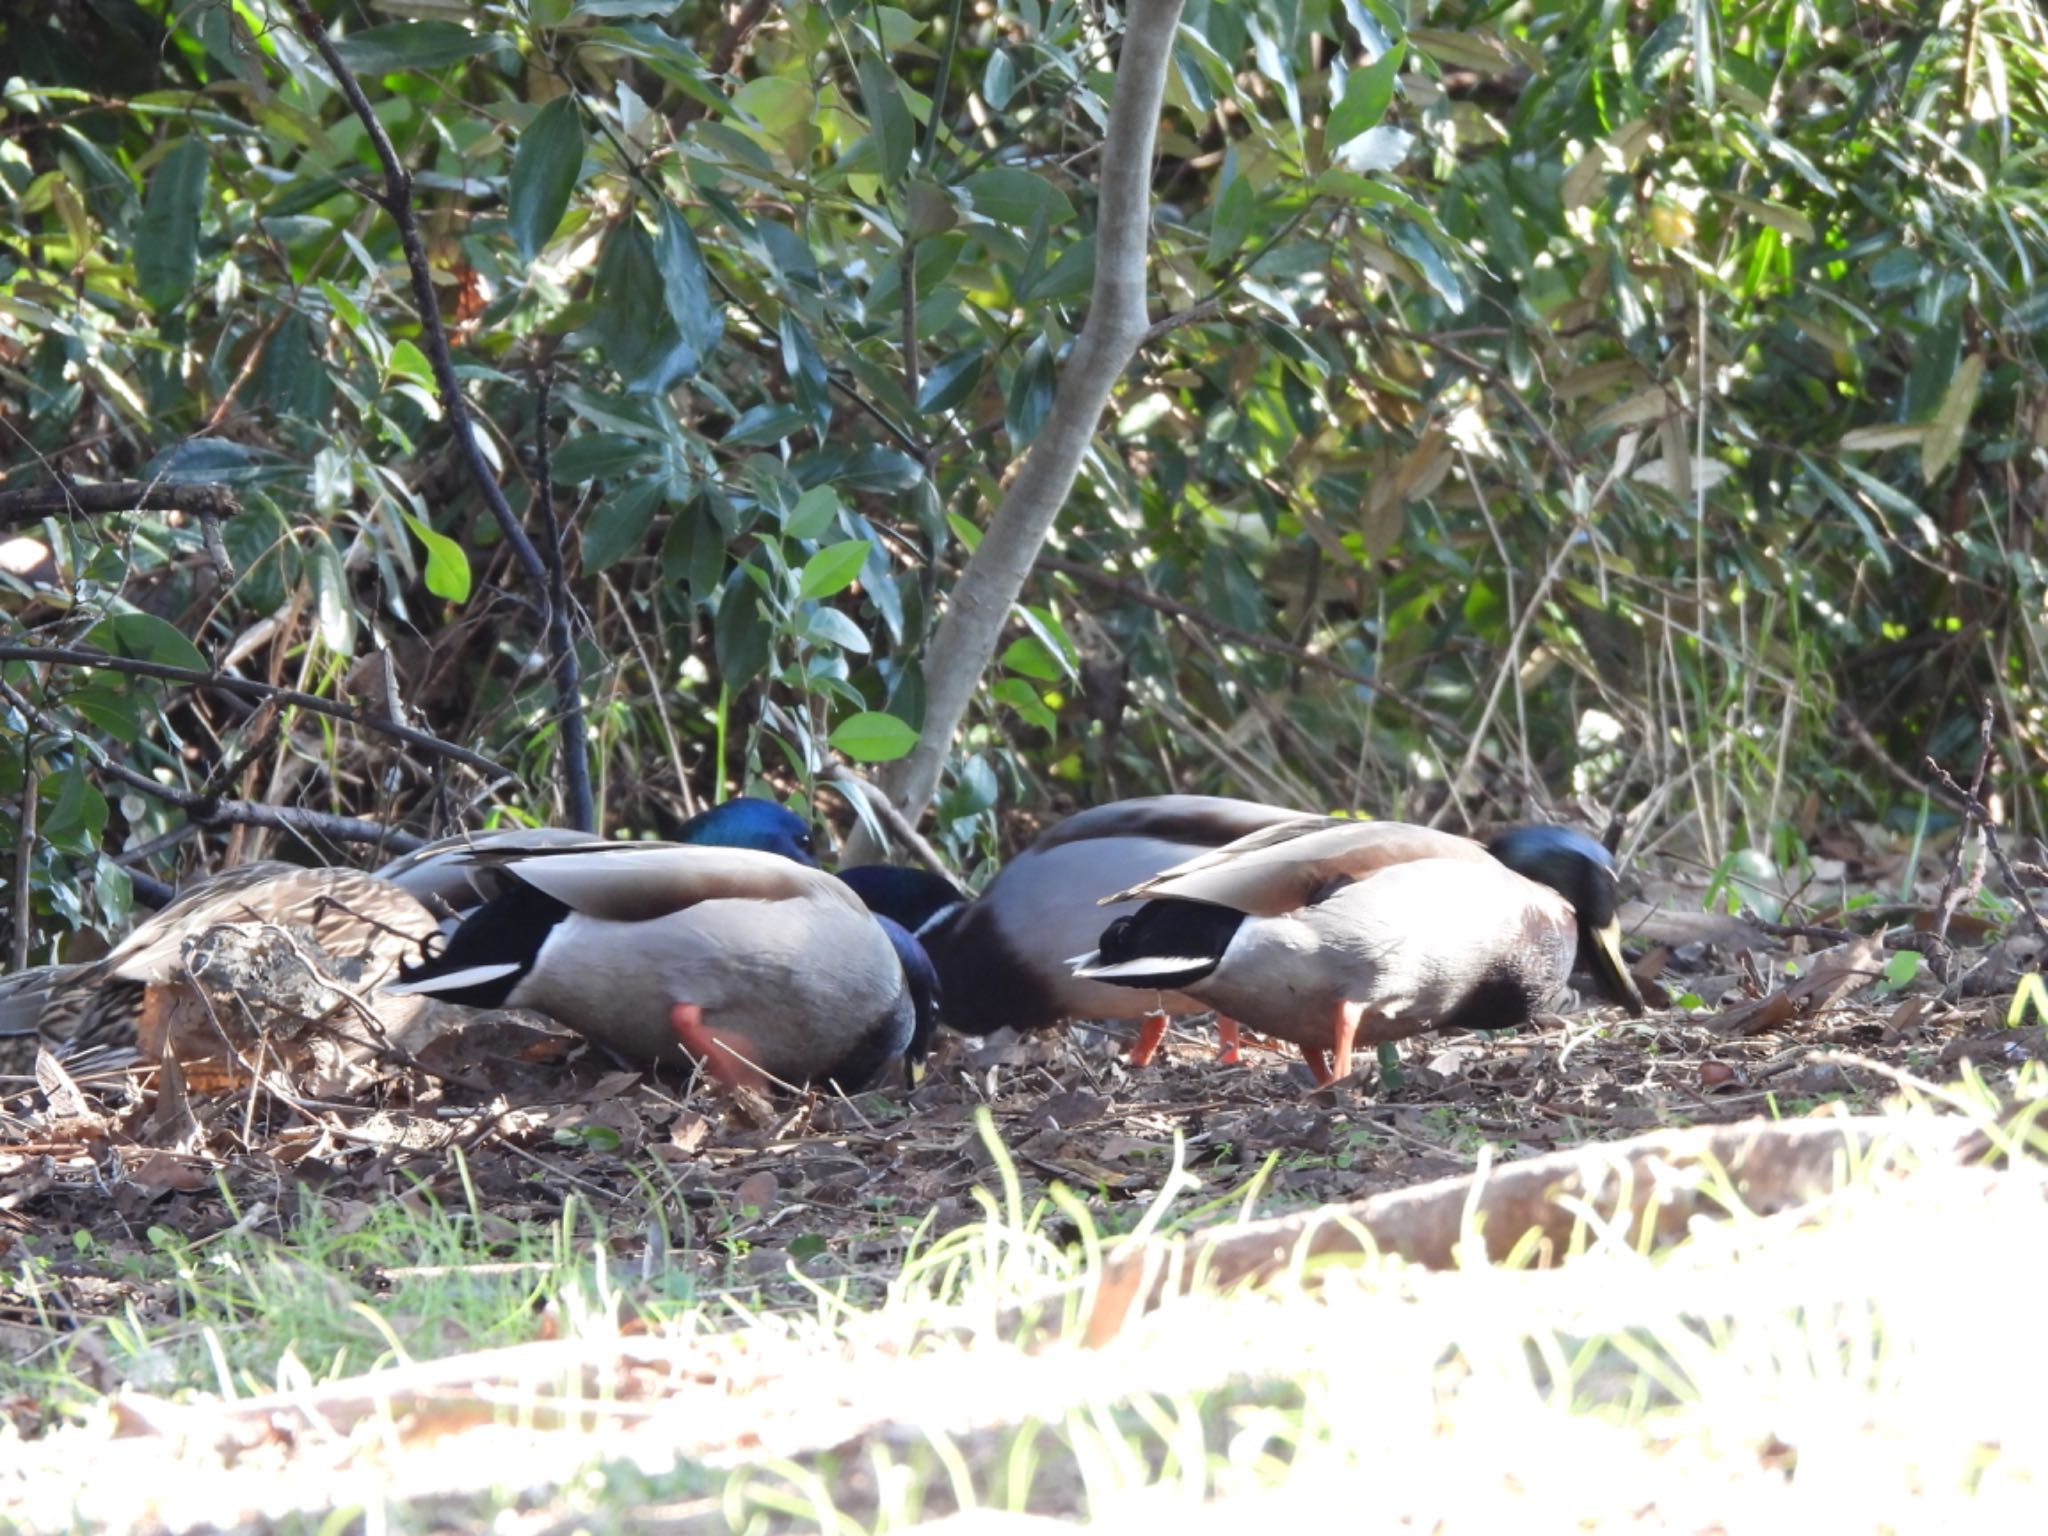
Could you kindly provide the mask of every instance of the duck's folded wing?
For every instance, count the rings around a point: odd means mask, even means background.
[[[1033,852],[1044,852],[1072,843],[1111,838],[1136,838],[1206,849],[1219,847],[1270,827],[1300,819],[1321,820],[1311,813],[1249,801],[1210,796],[1178,794],[1132,798],[1108,803],[1077,812],[1043,833],[1031,846]]]
[[[1366,878],[1377,870],[1430,858],[1486,860],[1490,857],[1481,845],[1463,837],[1412,824],[1317,817],[1279,824],[1180,864],[1102,901],[1106,904],[1137,899],[1172,897],[1220,905],[1258,916],[1280,916],[1318,901],[1332,889]]]
[[[462,856],[473,851],[535,851],[558,848],[601,848],[616,846],[585,832],[555,826],[460,833],[431,842],[387,863],[375,872],[379,878],[393,882],[423,901],[438,899],[457,909],[475,905],[479,896],[470,879],[471,867]]]
[[[776,901],[806,899],[835,902],[860,915],[867,913],[858,896],[834,877],[773,854],[708,846],[613,843],[508,852],[474,850],[461,856],[487,876],[512,877],[586,916],[614,922],[651,921],[711,900]]]

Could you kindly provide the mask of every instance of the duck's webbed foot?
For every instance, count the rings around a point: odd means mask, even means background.
[[[1152,1063],[1162,1043],[1170,1021],[1167,1013],[1160,1011],[1145,1015],[1140,1022],[1138,1035],[1130,1050],[1128,1061],[1133,1068],[1144,1068]]]
[[[1217,1027],[1219,1042],[1217,1060],[1220,1064],[1235,1065],[1242,1063],[1241,1043],[1242,1033],[1240,1025],[1234,1020],[1219,1014],[1217,1018]]]
[[[1351,1076],[1353,1044],[1366,1012],[1363,1004],[1345,1000],[1332,1010],[1329,1041],[1327,1046],[1305,1044],[1300,1048],[1319,1088],[1327,1087]]]
[[[730,1092],[744,1087],[764,1092],[770,1082],[757,1063],[757,1052],[746,1033],[736,1030],[715,1028],[705,1023],[701,1006],[679,1002],[671,1008],[670,1026],[678,1042],[716,1084]]]

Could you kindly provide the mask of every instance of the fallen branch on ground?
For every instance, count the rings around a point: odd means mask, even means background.
[[[1724,1215],[1734,1202],[1761,1216],[1810,1204],[1843,1187],[1852,1168],[1977,1161],[1993,1148],[1992,1138],[1977,1122],[1959,1117],[1912,1121],[1874,1116],[1739,1125],[1655,1133],[1619,1143],[1588,1146],[1294,1215],[1144,1240],[1111,1252],[1098,1274],[1012,1310],[1012,1325],[1065,1318],[1079,1300],[1079,1332],[1090,1346],[1108,1342],[1133,1318],[1173,1295],[1274,1279],[1312,1260],[1389,1252],[1431,1269],[1455,1267],[1466,1238],[1477,1229],[1489,1260],[1497,1263],[1534,1238],[1538,1264],[1555,1264],[1592,1228],[1612,1230],[1638,1247],[1674,1243],[1695,1217]]]

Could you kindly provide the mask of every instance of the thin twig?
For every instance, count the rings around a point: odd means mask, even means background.
[[[1985,772],[1981,761],[1972,789],[1966,791],[1952,775],[1930,756],[1924,760],[1927,769],[1958,804],[1967,818],[1977,829],[2008,888],[2027,917],[2036,935],[2048,945],[2048,925],[2034,906],[2026,888],[2008,860],[1998,840],[1991,813],[1978,795]],[[1990,758],[1993,704],[1988,697],[1984,700],[1980,736],[1983,760]]]
[[[825,777],[858,793],[885,825],[892,836],[933,873],[938,874],[959,889],[957,879],[938,852],[879,787],[848,766],[835,763],[827,768]]]
[[[1464,759],[1450,781],[1461,787],[1470,774],[1481,751],[1481,743],[1490,727],[1508,678],[1518,674],[1521,664],[1522,648],[1534,619],[1545,603],[1577,536],[1583,531],[1584,523],[1575,523],[1566,533],[1518,617],[1504,656],[1500,660],[1478,722],[1469,741]],[[1523,792],[1530,793],[1539,788],[1525,758],[1521,764],[1525,778]],[[1437,815],[1439,821],[1452,802],[1447,800]]]
[[[1293,660],[1299,664],[1363,686],[1468,748],[1474,739],[1455,722],[1380,679],[1288,641],[1239,628],[1208,613],[1157,594],[1094,567],[1042,552],[1034,562],[1040,569],[1080,579],[1182,621],[1195,624],[1230,641]],[[1508,772],[1508,766],[1482,747],[1479,758],[1498,771]]]
[[[1966,849],[1972,838],[1967,834],[1957,837],[1951,850],[1948,869],[1937,901],[1935,938],[1943,946],[1947,945],[1947,934],[1954,912],[1976,896],[1981,889],[1985,864],[1980,857],[1969,879],[1965,881],[1963,868]],[[1982,785],[1991,759],[1992,702],[1986,697],[1980,722],[1980,753],[1968,793],[1969,803],[1981,804]],[[1986,842],[1986,822],[1971,814],[1965,824],[1981,846]]]
[[[11,972],[17,973],[27,969],[33,923],[33,905],[30,895],[37,836],[36,830],[39,795],[39,775],[34,753],[35,732],[32,722],[24,721],[25,728],[22,734],[22,782],[13,889],[10,894],[12,915]]]
[[[0,661],[18,661],[102,669],[125,674],[157,678],[197,688],[214,689],[262,702],[271,700],[338,719],[393,738],[468,766],[498,782],[515,778],[513,771],[483,756],[425,732],[369,714],[360,709],[302,692],[249,679],[73,647],[49,647],[0,644]]]
[[[581,689],[580,665],[570,627],[571,606],[562,547],[562,530],[553,495],[549,420],[553,369],[546,363],[538,371],[535,431],[536,453],[536,491],[547,536],[544,552],[549,570],[549,643],[555,657],[557,693],[560,707],[560,751],[571,827],[588,832],[596,827],[596,818],[589,771],[588,735]]]
[[[541,558],[516,518],[484,454],[454,368],[432,278],[432,271],[412,203],[412,179],[354,73],[347,67],[308,0],[286,0],[304,35],[318,52],[362,124],[384,174],[384,194],[364,194],[383,208],[396,226],[407,261],[415,303],[421,325],[421,343],[429,360],[448,423],[479,491],[491,511],[546,615],[548,580]]]

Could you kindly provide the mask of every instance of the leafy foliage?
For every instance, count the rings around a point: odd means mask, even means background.
[[[1707,863],[1832,817],[1886,813],[1897,791],[1881,760],[1968,754],[1977,690],[2001,694],[2019,810],[2038,822],[2044,573],[2035,521],[2048,419],[2042,348],[2044,25],[2030,7],[1977,7],[1948,27],[1846,4],[1458,7],[1191,0],[1182,18],[1155,180],[1154,333],[1127,380],[957,754],[938,829],[956,854],[992,847],[998,803],[1200,786],[1382,812],[1572,796],[1680,831]],[[746,6],[554,0],[523,9],[367,25],[356,7],[318,7],[408,170],[459,377],[515,509],[539,539],[532,440],[550,434],[601,787],[612,822],[658,829],[729,781],[808,781],[827,743],[861,762],[899,756],[922,721],[924,640],[1006,474],[1042,426],[1093,275],[1093,156],[1105,122],[1119,15],[1069,3]],[[15,580],[11,640],[93,639],[403,710],[521,770],[506,808],[549,817],[556,705],[536,606],[451,441],[369,137],[285,6],[13,11],[0,147],[0,408],[9,491],[65,476],[228,483],[247,509],[222,529],[231,574],[179,517],[46,520],[55,579]],[[41,799],[30,877],[59,927],[85,926],[122,888],[109,856],[173,829],[182,813],[101,776],[108,755],[166,784],[429,824],[469,812],[480,786],[362,731],[264,711],[115,674],[9,661],[0,797]],[[540,367],[554,368],[554,420],[532,420]]]

